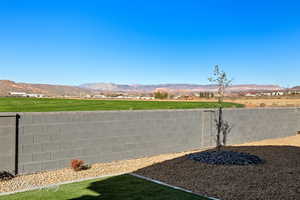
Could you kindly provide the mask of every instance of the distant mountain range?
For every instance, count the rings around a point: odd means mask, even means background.
[[[18,83],[8,80],[0,80],[0,96],[7,96],[11,92],[19,92],[34,93],[43,94],[47,96],[81,96],[97,94],[101,92],[124,92],[131,93],[129,92],[146,93],[153,92],[157,90],[165,90],[171,92],[187,92],[214,91],[218,88],[214,85],[182,84],[168,84],[146,85],[138,85],[140,84],[132,85],[121,84],[107,83],[95,83],[85,84],[78,86],[59,85],[41,84],[22,83]],[[246,84],[244,85],[233,85],[229,87],[227,91],[232,92],[259,91],[263,91],[282,90],[283,88],[277,85],[266,85]],[[300,88],[299,86],[294,88]]]
[[[87,89],[95,90],[108,91],[113,91],[136,92],[152,92],[159,89],[162,89],[173,92],[180,91],[187,91],[185,92],[194,91],[215,91],[217,90],[217,86],[213,85],[209,85],[187,84],[168,84],[146,85],[138,85],[140,84],[133,85],[129,85],[109,83],[92,83],[88,84],[84,84],[79,86],[79,87]],[[282,90],[283,88],[277,85],[263,85],[249,84],[246,84],[242,85],[233,85],[229,87],[228,87],[227,91],[233,92],[244,91],[252,91],[263,90],[267,91],[274,90]]]

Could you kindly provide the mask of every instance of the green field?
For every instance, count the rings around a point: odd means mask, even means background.
[[[108,110],[141,110],[164,109],[181,109],[204,108],[215,108],[219,106],[219,103],[215,102],[186,102],[164,101],[136,101],[114,100],[85,100],[65,99],[31,98],[15,98],[7,97],[5,98],[0,98],[0,112],[37,112],[60,111],[85,111]],[[242,104],[229,103],[225,102],[227,103],[222,103],[223,107],[243,107]]]
[[[6,196],[0,196],[0,200],[95,200],[99,199],[104,200],[175,200],[204,200],[208,198],[198,196],[178,190],[177,190],[151,182],[129,175],[121,175],[117,176],[108,178],[97,179],[68,184],[50,188],[46,189],[24,192]]]

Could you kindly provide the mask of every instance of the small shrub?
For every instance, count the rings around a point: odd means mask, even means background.
[[[266,107],[266,104],[265,103],[261,103],[260,106],[261,107]]]
[[[81,160],[72,160],[71,162],[71,166],[74,171],[80,171],[82,166],[83,166],[84,162]]]
[[[72,160],[71,163],[71,167],[74,171],[78,171],[90,169],[91,167],[90,165],[86,164],[84,164],[84,161],[75,159],[76,160]]]
[[[6,181],[11,179],[14,178],[14,175],[6,171],[0,171],[0,181]]]

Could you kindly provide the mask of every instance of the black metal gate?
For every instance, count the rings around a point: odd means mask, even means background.
[[[14,115],[0,115],[0,171],[7,171],[11,173],[18,174],[18,165],[19,157],[18,159],[19,147],[19,121],[20,117],[19,113]]]

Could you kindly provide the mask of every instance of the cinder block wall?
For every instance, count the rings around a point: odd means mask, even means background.
[[[71,159],[81,159],[89,163],[102,162],[140,157],[165,153],[182,151],[192,149],[199,148],[202,128],[201,124],[202,120],[202,112],[196,111],[101,111],[97,112],[66,112],[44,113],[22,113],[20,131],[20,173],[27,173],[46,170],[61,168],[70,166]]]
[[[255,108],[251,109],[226,109],[224,112],[224,119],[230,122],[233,126],[232,130],[228,138],[228,144],[237,144],[267,139],[285,137],[289,136],[294,135],[300,130],[300,108]]]
[[[21,113],[20,126],[19,172],[26,173],[63,168],[69,166],[71,159],[82,159],[89,163],[106,162],[116,160],[137,158],[159,154],[177,152],[190,150],[213,146],[215,142],[214,112],[206,112],[210,109],[196,109],[194,110],[163,110],[141,111],[107,111],[85,112],[58,112],[36,113]],[[228,144],[236,144],[270,138],[284,137],[294,135],[300,130],[300,110],[296,108],[257,108],[253,109],[224,109],[224,118],[232,124],[233,128],[228,138]]]

